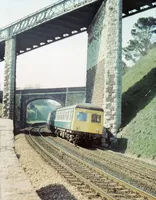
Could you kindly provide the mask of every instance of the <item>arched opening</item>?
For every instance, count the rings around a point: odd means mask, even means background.
[[[48,115],[50,112],[55,110],[59,107],[61,107],[61,104],[54,100],[48,99],[37,99],[39,100],[35,100],[28,103],[26,109],[26,123],[29,124],[45,122],[47,121]]]

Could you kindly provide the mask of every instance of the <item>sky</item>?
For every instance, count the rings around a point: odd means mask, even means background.
[[[17,57],[17,76],[16,80],[17,88],[23,88],[31,86],[43,88],[68,87],[85,86],[86,82],[86,76],[87,54],[87,33],[86,32],[79,34],[54,43],[37,49],[24,54]],[[0,28],[9,24],[27,15],[53,3],[57,1],[51,0],[6,0],[0,2]],[[123,19],[123,46],[126,46],[127,42],[131,39],[131,34],[130,32],[134,23],[136,22],[138,18],[151,16],[156,17],[156,8],[132,16],[127,18]],[[0,62],[0,88],[3,88],[4,72],[4,62]]]

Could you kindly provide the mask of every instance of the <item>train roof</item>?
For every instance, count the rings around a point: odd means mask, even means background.
[[[96,105],[89,103],[81,103],[79,104],[78,104],[66,107],[59,108],[56,110],[64,110],[74,108],[81,108],[85,109],[94,110],[103,111],[103,108],[100,107]]]

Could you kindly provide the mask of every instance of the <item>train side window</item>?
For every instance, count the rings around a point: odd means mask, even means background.
[[[66,111],[65,114],[65,120],[68,120],[68,111]]]
[[[58,113],[56,113],[56,120],[58,120]]]
[[[69,111],[67,111],[66,114],[66,119],[68,122],[69,116]]]
[[[91,122],[100,123],[101,123],[101,115],[93,114],[92,115]]]
[[[87,117],[88,117],[87,113],[82,112],[78,112],[77,115],[77,121],[87,121]]]
[[[57,116],[57,120],[61,119],[60,118],[60,113],[58,112]]]
[[[59,121],[61,118],[61,112],[59,112]]]
[[[67,119],[71,120],[71,111],[69,111],[69,118]]]
[[[72,120],[73,112],[73,110],[71,110],[70,113],[70,120]]]
[[[67,118],[67,120],[70,120],[70,111],[68,111]]]

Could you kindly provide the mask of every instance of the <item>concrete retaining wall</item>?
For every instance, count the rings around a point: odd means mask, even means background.
[[[0,119],[0,199],[3,200],[29,200],[27,199],[34,200],[38,200],[40,199],[35,191],[32,186],[20,164],[16,156],[14,149],[14,141],[13,128],[13,124],[12,120],[6,119]]]

